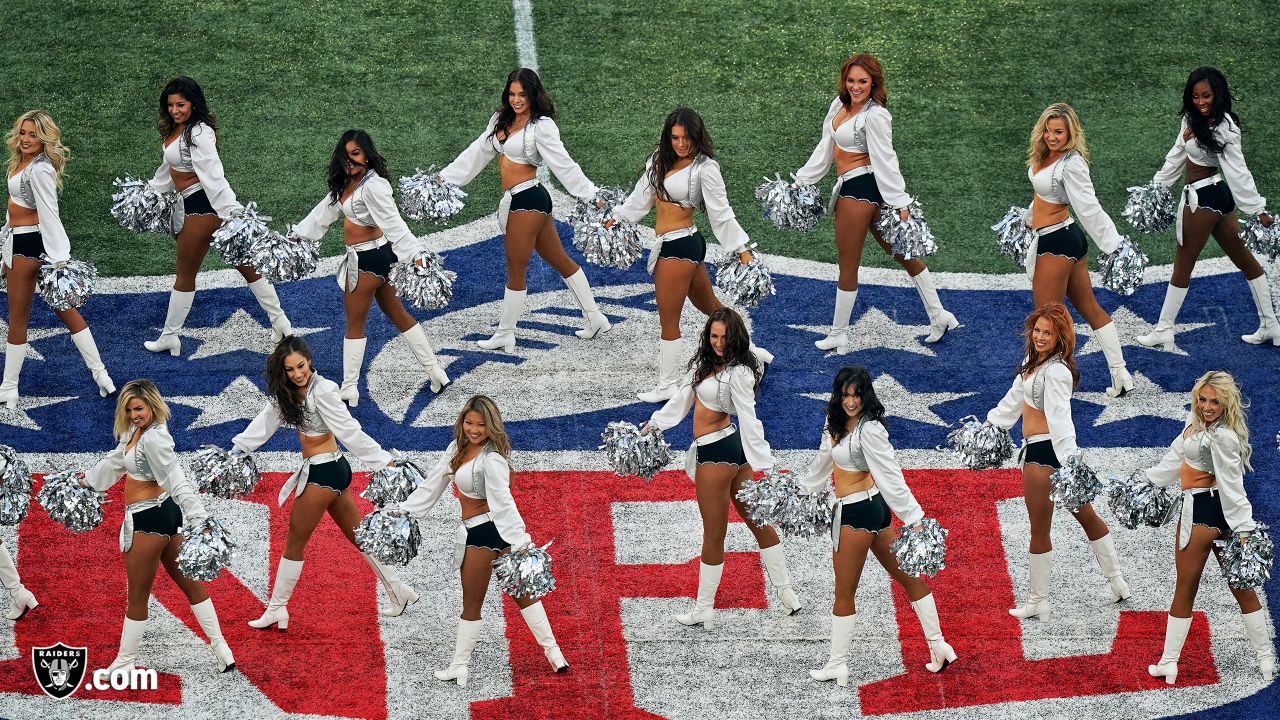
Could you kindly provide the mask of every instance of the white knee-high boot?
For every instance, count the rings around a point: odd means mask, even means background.
[[[830,658],[823,668],[808,671],[812,678],[820,682],[835,680],[838,686],[848,686],[849,671],[847,663],[856,621],[856,615],[839,616],[832,614]]]
[[[1268,280],[1265,274],[1247,282],[1250,292],[1255,304],[1260,323],[1259,328],[1254,333],[1240,336],[1243,341],[1253,344],[1262,344],[1269,342],[1280,347],[1280,322],[1278,322]]]
[[[1178,670],[1177,664],[1192,622],[1192,618],[1179,618],[1169,615],[1167,619],[1167,625],[1163,653],[1157,664],[1148,666],[1148,673],[1154,677],[1164,677],[1167,684],[1175,684]]]
[[[920,273],[911,277],[923,305],[930,320],[930,333],[925,339],[925,343],[937,343],[950,330],[959,327],[959,323],[955,316],[943,307],[932,279],[930,271],[926,268]]]
[[[108,667],[109,673],[122,669],[130,670],[134,668],[139,646],[147,624],[147,620],[133,620],[125,616],[123,623],[120,645],[117,656]]]
[[[479,620],[470,621],[460,619],[457,631],[454,654],[449,666],[443,670],[437,670],[433,673],[438,680],[444,681],[455,680],[460,687],[466,687],[469,677],[469,660],[478,640],[483,621]]]
[[[30,346],[26,343],[18,345],[12,344],[6,344],[3,374],[3,379],[0,383],[0,404],[16,410],[19,394],[18,389],[20,373]]]
[[[918,600],[911,603],[917,615],[925,638],[930,649],[931,661],[925,665],[926,669],[933,673],[941,672],[951,663],[958,659],[954,649],[945,641],[941,628],[934,597],[931,593]]]
[[[389,617],[396,617],[401,615],[409,605],[417,602],[419,597],[414,589],[400,580],[396,571],[393,567],[385,565],[366,553],[361,554],[382,583],[392,604],[380,609],[380,614]]]
[[[30,610],[36,608],[39,604],[34,595],[21,584],[21,580],[14,561],[6,546],[0,541],[0,580],[10,596],[12,602],[11,607],[7,615],[7,619],[13,621],[19,620]]]
[[[803,608],[801,602],[791,586],[782,542],[776,545],[760,549],[760,556],[767,575],[776,592],[783,607],[787,614],[791,616]]]
[[[575,331],[576,336],[583,339],[591,339],[611,329],[611,324],[603,313],[599,309],[588,281],[583,270],[579,268],[577,272],[563,279],[573,295],[583,314],[587,327],[581,330]]]
[[[516,344],[515,330],[518,319],[522,313],[528,290],[514,290],[506,288],[504,294],[503,303],[497,330],[491,338],[484,340],[476,341],[479,347],[486,350],[501,350],[508,353],[513,352]]]
[[[1276,674],[1276,656],[1275,647],[1270,635],[1267,624],[1267,611],[1265,607],[1251,613],[1242,614],[1242,620],[1246,629],[1247,636],[1257,656],[1260,671],[1265,681],[1271,682]]]
[[[821,350],[834,350],[843,355],[848,349],[848,331],[851,315],[856,301],[858,290],[846,291],[837,288],[832,326],[826,338],[815,341],[815,346]]]
[[[70,336],[79,351],[86,366],[90,371],[95,382],[98,386],[101,397],[105,397],[115,392],[116,388],[102,361],[90,328],[86,327],[84,329]]]
[[[358,383],[366,348],[367,338],[343,338],[343,378],[340,388],[340,398],[350,406],[354,407],[358,405],[359,395]]]
[[[167,351],[174,356],[179,356],[181,348],[180,339],[178,334],[184,325],[193,303],[195,292],[171,290],[166,317],[162,333],[157,340],[144,342],[144,347],[151,352],[163,352]]]
[[[1184,302],[1189,288],[1180,288],[1168,283],[1158,321],[1151,333],[1137,336],[1135,340],[1146,347],[1169,346],[1174,345],[1174,327],[1177,316]]]
[[[1109,580],[1111,594],[1113,601],[1118,602],[1129,599],[1132,595],[1119,566],[1119,561],[1112,535],[1108,534],[1090,543],[1103,575]]]
[[[701,624],[706,628],[711,627],[714,616],[714,602],[723,571],[723,563],[716,565],[709,565],[699,562],[699,580],[696,600],[693,608],[690,612],[676,615],[675,619],[682,624],[689,625]]]
[[[1049,593],[1053,552],[1049,552],[1037,554],[1029,554],[1029,595],[1026,605],[1008,610],[1012,616],[1022,619],[1034,617],[1047,618],[1050,608],[1048,600]]]
[[[1133,380],[1126,366],[1118,334],[1114,322],[1110,322],[1094,331],[1094,336],[1098,341],[1108,365],[1112,382],[1105,392],[1112,397],[1120,397],[1133,389],[1134,385]]]
[[[267,313],[272,329],[272,343],[277,343],[285,337],[292,334],[291,324],[282,307],[275,289],[264,277],[247,284],[249,288],[257,300],[260,306]]]
[[[304,561],[296,561],[281,557],[278,566],[274,584],[269,602],[260,618],[248,622],[249,626],[258,629],[263,629],[276,625],[281,632],[287,630],[289,621],[287,606],[302,571]]]
[[[544,654],[555,672],[559,673],[568,670],[568,664],[559,648],[543,604],[539,601],[521,610],[522,616],[539,646],[544,650]]]
[[[235,658],[221,632],[220,625],[212,599],[208,597],[206,600],[191,606],[193,612],[201,628],[209,639],[211,649],[215,656],[218,673],[226,672],[235,669]]]
[[[431,390],[438,394],[449,385],[451,381],[438,361],[419,323],[402,334],[409,345],[417,361],[427,372],[431,385]]]
[[[638,399],[644,402],[655,403],[667,401],[676,393],[681,376],[682,340],[678,338],[674,340],[660,340],[659,355],[659,377],[657,385],[651,390],[637,394]]]

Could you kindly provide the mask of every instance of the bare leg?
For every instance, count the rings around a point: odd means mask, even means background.
[[[1169,615],[1179,618],[1190,618],[1204,567],[1212,548],[1213,541],[1219,538],[1220,534],[1216,529],[1203,526],[1193,526],[1189,543],[1185,548],[1177,548],[1179,532],[1175,534],[1175,553],[1176,583]]]
[[[295,561],[304,561],[305,545],[329,507],[340,495],[324,487],[309,485],[300,496],[294,498],[290,515],[290,522],[283,556],[287,559]]]
[[[856,594],[862,571],[870,548],[875,538],[871,533],[842,526],[839,549],[833,552],[833,566],[835,574],[835,596],[831,613],[836,616],[845,617],[856,614]]]
[[[182,544],[185,540],[184,535],[176,535],[165,545],[161,559],[165,570],[187,597],[189,604],[193,605],[203,602],[209,598],[209,594],[203,584],[187,577],[181,573],[177,560]]]
[[[878,214],[878,206],[871,203],[841,197],[837,202],[835,214],[835,235],[839,269],[838,290],[855,291],[858,287],[858,270],[867,233]]]
[[[341,494],[336,496],[327,508],[327,512],[344,535],[352,545],[356,546],[354,530],[360,524],[361,518],[349,488],[346,488]]]
[[[182,230],[176,237],[177,252],[176,257],[176,273],[173,289],[182,292],[190,292],[195,290],[195,279],[201,265],[209,250],[213,233],[221,224],[221,219],[214,215],[189,216],[185,219]]]
[[[1048,480],[1054,469],[1029,462],[1022,469],[1024,488],[1024,496],[1030,523],[1030,535],[1029,552],[1033,554],[1049,553],[1052,549],[1050,533],[1054,507],[1049,495],[1050,484]]]
[[[1171,276],[1170,285],[1181,288],[1187,288],[1197,260],[1207,242],[1212,231],[1223,217],[1211,210],[1202,208],[1194,213],[1184,209],[1183,220],[1183,243],[1176,248],[1174,266]]]
[[[1033,304],[1037,308],[1049,303],[1064,301],[1070,275],[1076,263],[1075,259],[1049,254],[1037,255],[1032,286]]]
[[[688,294],[690,299],[699,311],[708,316],[723,306],[715,293],[705,265],[701,264],[692,276]]]
[[[163,536],[135,532],[130,550],[124,554],[125,567],[128,580],[128,608],[125,617],[137,621],[148,620],[148,603],[157,567],[169,539]]]
[[[543,218],[543,223],[537,232],[535,243],[535,252],[558,272],[562,278],[566,278],[577,272],[581,268],[568,255],[557,232],[552,218],[531,213],[532,216]]]
[[[1109,534],[1109,529],[1105,522],[1094,510],[1091,504],[1085,504],[1080,510],[1071,514],[1085,531],[1087,538],[1091,541],[1095,541]]]
[[[357,282],[355,290],[351,292],[343,292],[343,301],[346,320],[346,330],[345,337],[349,339],[357,339],[365,337],[365,329],[367,322],[367,317],[375,294],[383,284],[382,279],[371,273],[362,272],[357,274]]]
[[[893,257],[896,262],[905,269],[910,277],[914,277],[928,268],[922,260],[915,258],[909,260],[905,259],[902,255],[893,253],[891,247],[882,237],[878,228],[874,224],[870,227],[870,231],[876,241],[886,253]]]
[[[930,593],[930,589],[922,578],[909,575],[900,569],[896,556],[891,549],[891,545],[898,538],[898,533],[892,528],[886,528],[876,535],[871,547],[876,558],[893,580],[903,587],[912,602],[916,602]]]
[[[752,478],[752,469],[748,466],[742,466],[733,480],[730,489],[730,498],[736,510],[754,536],[760,549],[764,549],[778,545],[780,541],[778,534],[774,528],[767,526],[758,526],[750,518],[745,505],[736,496],[743,483]]]
[[[1070,273],[1067,283],[1066,293],[1072,305],[1079,311],[1091,328],[1097,329],[1106,325],[1112,321],[1111,316],[1098,304],[1087,266],[1087,259],[1076,262]]]
[[[696,494],[703,525],[703,540],[701,552],[701,561],[707,565],[721,565],[724,560],[724,542],[727,531],[728,513],[731,485],[739,470],[736,466],[712,463],[704,463],[697,466],[695,477]]]
[[[1213,229],[1213,235],[1232,262],[1244,275],[1247,281],[1260,277],[1263,273],[1262,267],[1253,253],[1245,247],[1239,233],[1239,222],[1234,212],[1222,217]]]
[[[40,261],[16,255],[12,258],[14,266],[8,269],[6,279],[8,286],[7,291],[9,312],[7,342],[14,345],[26,344],[30,312],[34,297]]]
[[[538,213],[528,212],[514,212],[509,215],[504,240],[507,269],[507,288],[518,291],[525,290],[528,267],[538,239],[538,234],[548,218]]]
[[[689,294],[691,283],[700,266],[681,259],[658,259],[655,271],[655,294],[661,326],[661,339],[671,341],[681,339],[680,320],[685,301]]]
[[[461,619],[471,621],[480,620],[483,603],[492,573],[492,562],[498,557],[498,553],[483,548],[467,547],[460,572],[463,595],[463,606]]]
[[[411,329],[419,323],[405,308],[400,298],[396,293],[394,287],[384,281],[377,289],[374,296],[379,306],[385,314],[402,333]]]

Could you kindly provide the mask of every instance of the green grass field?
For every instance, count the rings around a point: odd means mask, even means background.
[[[929,263],[936,270],[1006,272],[1014,267],[996,253],[989,226],[1012,204],[1026,204],[1031,194],[1023,163],[1029,130],[1045,105],[1063,99],[1079,109],[1088,135],[1098,196],[1125,233],[1132,231],[1119,216],[1128,186],[1149,180],[1174,137],[1183,81],[1192,67],[1212,63],[1227,72],[1245,128],[1245,152],[1262,193],[1280,197],[1278,66],[1279,47],[1264,0],[1225,4],[1121,2],[1050,3],[961,1],[934,4],[764,0],[747,3],[662,1],[654,2],[534,2],[539,68],[556,102],[567,147],[594,181],[630,187],[656,141],[663,116],[678,103],[698,109],[714,136],[738,218],[766,252],[834,261],[830,219],[808,234],[780,234],[763,221],[752,191],[762,176],[796,169],[813,149],[841,61],[856,49],[875,52],[885,65],[897,148],[909,191],[919,197],[943,248]],[[219,119],[221,152],[228,176],[242,201],[254,200],[280,224],[298,221],[324,193],[324,169],[338,133],[351,126],[369,129],[396,175],[452,159],[482,129],[517,58],[510,2],[466,4],[433,0],[358,3],[88,2],[5,4],[0,11],[6,34],[0,108],[5,125],[27,108],[44,107],[54,114],[74,155],[61,205],[76,253],[111,275],[172,273],[172,239],[127,234],[107,214],[112,177],[153,173],[160,156],[154,125],[159,90],[169,75],[187,73],[201,82]],[[468,187],[471,201],[458,223],[492,212],[498,196],[497,171],[491,167]],[[1172,260],[1172,232],[1138,239],[1156,264]],[[337,254],[342,239],[336,230],[326,239],[325,254]],[[892,261],[870,250],[863,262],[883,266]]]

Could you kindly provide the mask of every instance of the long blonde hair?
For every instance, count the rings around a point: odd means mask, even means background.
[[[156,386],[152,381],[145,379],[138,379],[127,382],[119,392],[116,408],[113,430],[115,437],[119,438],[133,427],[128,420],[126,406],[133,399],[139,399],[148,406],[153,415],[152,425],[166,423],[170,416],[170,409]]]
[[[1038,168],[1049,154],[1049,149],[1043,138],[1043,133],[1049,119],[1060,118],[1066,123],[1069,137],[1063,152],[1074,150],[1087,162],[1090,158],[1085,136],[1078,114],[1069,104],[1059,102],[1051,105],[1045,109],[1031,132],[1027,163],[1028,167]]]
[[[50,115],[44,110],[37,109],[28,111],[19,116],[6,139],[9,155],[7,174],[11,176],[16,170],[22,159],[22,155],[18,148],[18,137],[21,126],[25,121],[32,121],[36,128],[37,137],[43,145],[43,153],[49,160],[56,172],[56,181],[58,189],[62,188],[65,165],[71,150],[61,143],[61,131]]]
[[[464,420],[467,413],[474,411],[481,415],[488,431],[488,441],[499,454],[510,464],[511,445],[499,410],[495,402],[487,396],[477,395],[470,398],[461,409],[454,424],[455,453],[450,462],[451,473],[455,473],[464,462],[463,457],[465,451],[470,445],[464,431]]]
[[[1245,411],[1249,405],[1248,401],[1242,398],[1240,391],[1233,377],[1225,371],[1209,371],[1199,378],[1190,393],[1193,421],[1193,426],[1197,431],[1204,430],[1206,426],[1199,413],[1197,399],[1203,387],[1207,385],[1216,390],[1222,410],[1221,424],[1236,434],[1241,446],[1241,457],[1245,469],[1252,470],[1250,462],[1252,450],[1249,440],[1249,433],[1246,421]]]

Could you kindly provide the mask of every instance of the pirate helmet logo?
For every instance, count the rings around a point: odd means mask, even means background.
[[[60,643],[49,647],[32,647],[32,665],[35,676],[42,689],[50,696],[61,699],[72,695],[79,687],[84,677],[87,661],[87,647],[70,647]]]

